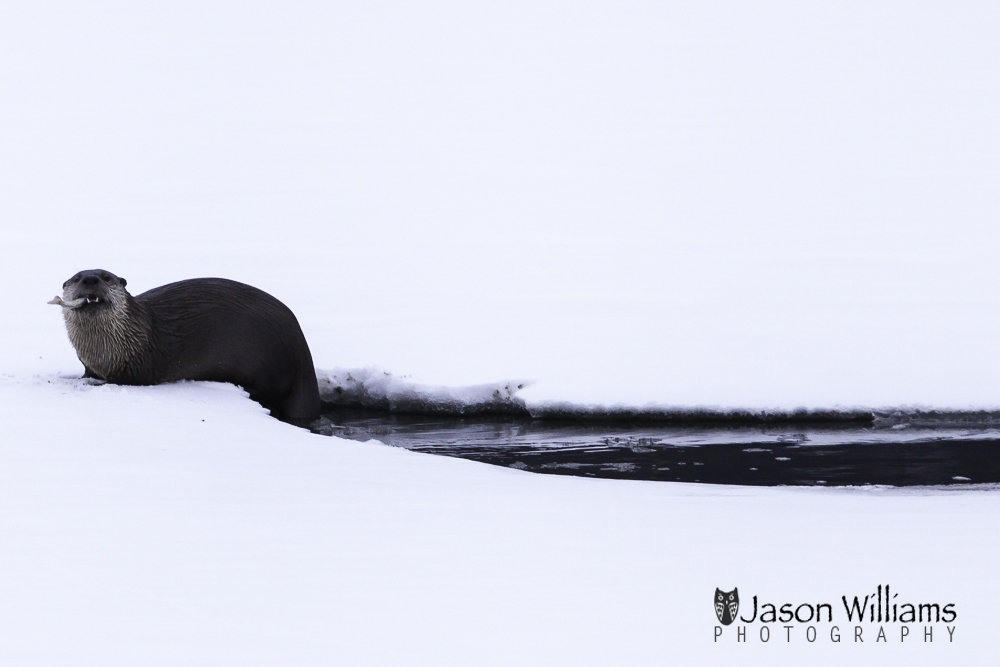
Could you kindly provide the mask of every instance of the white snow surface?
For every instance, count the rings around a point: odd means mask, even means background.
[[[0,4],[0,271],[5,283],[0,350],[0,663],[21,665],[632,664],[876,660],[886,664],[984,662],[993,656],[992,602],[999,594],[996,490],[748,489],[551,477],[317,436],[273,420],[234,387],[192,383],[146,388],[95,386],[71,379],[81,371],[51,298],[74,271],[100,267],[127,278],[133,294],[185,277],[221,276],[253,284],[280,298],[297,314],[320,370],[364,369],[387,396],[428,396],[442,403],[483,400],[514,381],[525,404],[706,406],[756,409],[909,406],[960,408],[999,407],[1000,267],[994,257],[1000,234],[1000,7],[992,3],[728,2],[279,3],[97,2],[77,4],[40,2]],[[790,602],[871,593],[880,582],[917,599],[956,602],[959,634],[952,644],[714,644],[708,596],[718,585]]]
[[[376,368],[317,370],[317,377],[321,399],[326,402],[399,412],[440,413],[455,415],[486,409],[495,412],[510,408],[526,410],[526,404],[516,395],[524,386],[523,382],[514,381],[461,387],[429,387],[412,382]]]
[[[0,377],[0,535],[0,661],[14,665],[442,665],[549,665],[776,664],[832,664],[876,660],[890,665],[987,662],[993,650],[992,608],[1000,587],[992,571],[1000,552],[995,533],[1000,497],[994,490],[762,489],[544,476],[378,445],[317,436],[274,420],[232,386],[196,382],[134,389],[54,377],[18,378]],[[807,643],[801,624],[789,643],[776,623],[770,643],[713,643],[714,615],[708,601],[716,586],[763,595],[776,602],[825,601],[840,605],[840,596],[873,593],[877,583],[888,583],[905,598],[956,603],[955,643],[944,642],[945,625],[937,623],[935,643],[898,643],[898,625],[889,627],[891,644],[829,643],[829,624],[820,624],[818,643]]]

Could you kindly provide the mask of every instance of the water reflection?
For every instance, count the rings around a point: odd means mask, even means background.
[[[391,445],[428,453],[464,458],[533,472],[607,478],[754,485],[943,485],[1000,482],[1000,433],[992,419],[941,417],[904,420],[876,420],[864,429],[854,425],[797,425],[725,427],[660,425],[653,423],[535,420],[528,418],[463,418],[398,414],[350,409],[329,410],[314,431],[359,440],[377,439]]]

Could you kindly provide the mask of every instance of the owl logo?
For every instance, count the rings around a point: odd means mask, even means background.
[[[735,620],[738,611],[739,603],[738,589],[736,588],[729,592],[724,592],[717,588],[715,592],[714,603],[716,614],[720,622],[724,625],[729,625]]]

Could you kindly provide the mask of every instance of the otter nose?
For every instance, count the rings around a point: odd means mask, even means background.
[[[81,279],[81,283],[84,285],[96,285],[100,283],[99,279],[96,275],[92,274],[85,274]]]

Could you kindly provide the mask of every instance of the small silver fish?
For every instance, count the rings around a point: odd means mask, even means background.
[[[53,299],[47,302],[48,304],[57,305],[67,308],[73,309],[78,308],[85,304],[87,301],[86,297],[65,301],[59,296],[55,296]]]

